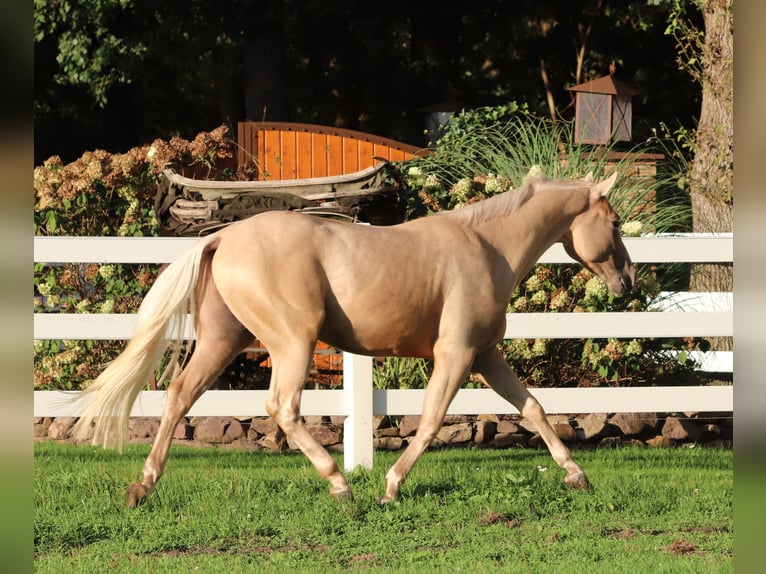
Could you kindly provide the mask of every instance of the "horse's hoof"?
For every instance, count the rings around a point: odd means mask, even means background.
[[[348,500],[353,501],[353,492],[349,489],[338,489],[336,490],[334,489],[329,492],[332,499],[339,500]]]
[[[142,484],[134,483],[128,487],[126,494],[125,503],[126,508],[134,508],[144,501],[146,499],[147,493],[146,488]]]
[[[389,495],[386,495],[379,499],[379,504],[382,505],[386,505],[397,501],[397,498]]]
[[[565,482],[568,487],[572,489],[589,490],[591,487],[589,480],[584,472],[580,471],[570,475],[566,477]]]

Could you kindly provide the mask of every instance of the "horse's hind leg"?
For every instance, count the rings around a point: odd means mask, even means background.
[[[272,359],[272,374],[266,406],[267,411],[284,432],[291,443],[298,447],[314,466],[319,474],[330,482],[330,495],[335,498],[351,497],[351,490],[345,478],[340,471],[336,462],[323,446],[310,434],[300,420],[300,405],[301,393],[306,381],[314,350],[315,343],[296,340],[277,347],[269,347]]]
[[[533,397],[511,369],[498,349],[493,349],[477,357],[474,362],[473,371],[485,380],[494,390],[518,409],[524,417],[532,421],[543,439],[556,463],[567,472],[565,483],[572,488],[588,489],[590,485],[587,476],[573,458],[570,451],[558,437],[548,421],[543,409],[537,400]]]
[[[159,428],[152,447],[143,467],[143,477],[140,483],[131,484],[128,489],[125,501],[126,507],[134,507],[149,495],[164,471],[175,428],[197,399],[212,385],[226,365],[253,340],[253,336],[233,316],[220,298],[212,283],[207,291],[198,311],[197,332],[197,342],[193,353],[182,373],[171,382],[167,390],[166,400]]]

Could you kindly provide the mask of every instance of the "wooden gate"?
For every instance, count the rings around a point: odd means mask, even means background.
[[[238,122],[238,166],[255,168],[255,179],[265,180],[303,179],[348,174],[373,166],[381,159],[393,162],[403,161],[425,153],[424,149],[392,140],[356,131],[332,127],[307,124],[274,122]]]

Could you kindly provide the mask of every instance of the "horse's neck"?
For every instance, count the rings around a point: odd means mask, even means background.
[[[548,248],[566,232],[575,217],[587,209],[588,203],[587,188],[580,189],[551,187],[539,191],[530,198],[514,213],[487,221],[477,227],[477,231],[504,256],[514,270],[525,275]]]

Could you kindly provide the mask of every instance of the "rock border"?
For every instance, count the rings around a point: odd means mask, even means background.
[[[572,449],[627,445],[658,447],[701,444],[731,447],[733,439],[733,413],[618,413],[614,414],[596,413],[569,415],[549,415],[548,419],[561,440]],[[267,417],[187,417],[176,427],[173,443],[195,446],[214,446],[278,452],[295,449],[272,419]],[[448,416],[429,448],[459,447],[504,448],[546,448],[531,422],[518,415],[486,415],[472,416]],[[406,448],[420,421],[420,415],[407,415],[402,417],[376,416],[373,422],[373,445],[376,450],[396,451]],[[310,433],[331,452],[343,452],[343,417],[305,416],[304,421]],[[35,417],[33,424],[34,440],[77,442],[68,435],[77,419],[72,417]],[[152,443],[159,426],[159,417],[138,417],[129,419],[129,443]]]

